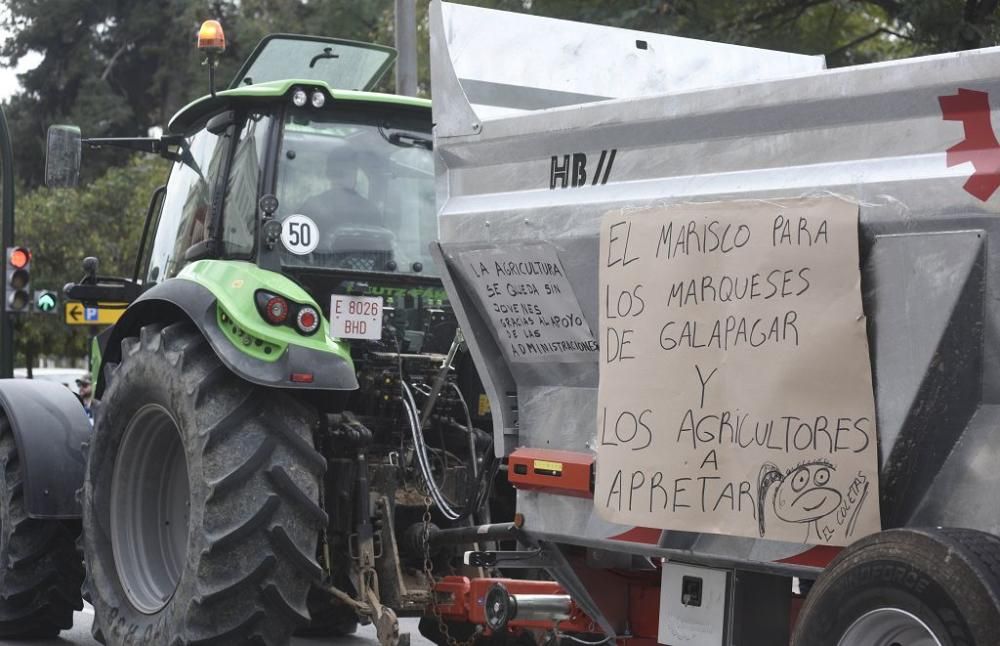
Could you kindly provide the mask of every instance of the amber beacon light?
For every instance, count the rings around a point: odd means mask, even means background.
[[[226,49],[225,36],[221,24],[216,20],[207,20],[202,23],[198,33],[197,48],[206,54],[206,62],[209,72],[209,78],[210,92],[213,98],[216,94],[215,85],[215,70],[219,56]]]
[[[216,20],[207,20],[202,23],[198,33],[198,40],[197,45],[199,50],[205,50],[221,52],[225,50],[226,46],[225,36],[221,24]]]

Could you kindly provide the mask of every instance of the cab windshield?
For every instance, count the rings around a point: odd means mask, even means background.
[[[290,35],[272,35],[264,38],[248,59],[234,80],[230,87],[287,79],[305,79],[322,81],[332,88],[367,91],[373,89],[395,59],[397,53],[391,48],[373,44],[312,36]]]
[[[288,267],[326,268],[356,271],[419,274],[433,273],[427,245],[436,238],[437,229],[434,198],[433,169],[428,119],[411,116],[368,114],[324,114],[308,109],[291,109],[286,119],[278,166],[277,193],[279,204],[278,218],[283,222],[281,263]]]

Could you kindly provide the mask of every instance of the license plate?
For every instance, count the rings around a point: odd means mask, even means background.
[[[382,329],[383,299],[379,297],[351,296],[333,294],[331,303],[330,336],[335,338],[372,339],[381,339]]]

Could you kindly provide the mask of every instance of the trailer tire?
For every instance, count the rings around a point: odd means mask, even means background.
[[[184,321],[167,326],[147,325],[139,336],[123,339],[121,363],[108,369],[109,382],[97,422],[83,492],[84,543],[90,592],[95,610],[95,634],[111,645],[285,646],[295,628],[308,622],[307,592],[322,573],[315,559],[319,532],[328,519],[316,502],[326,462],[314,449],[311,433],[316,414],[286,393],[251,385],[226,369],[197,330]]]
[[[795,646],[875,646],[879,644],[940,644],[944,646],[992,646],[1000,633],[1000,538],[979,531],[964,529],[897,529],[870,535],[842,551],[823,572],[807,595],[792,641]]]
[[[31,638],[52,637],[73,626],[73,611],[83,609],[80,588],[84,574],[83,565],[74,545],[80,530],[79,521],[45,520],[29,518],[25,510],[23,494],[23,471],[12,429],[6,415],[0,412],[0,638]]]

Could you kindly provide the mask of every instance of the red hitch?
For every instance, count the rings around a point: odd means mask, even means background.
[[[536,629],[545,630],[556,629],[560,632],[573,633],[589,633],[600,632],[596,625],[572,600],[567,593],[558,583],[547,581],[535,581],[500,578],[483,578],[471,579],[460,576],[447,576],[434,587],[438,610],[446,621],[474,624],[485,628],[486,634],[505,629]],[[486,600],[489,595],[491,606],[488,613]]]

